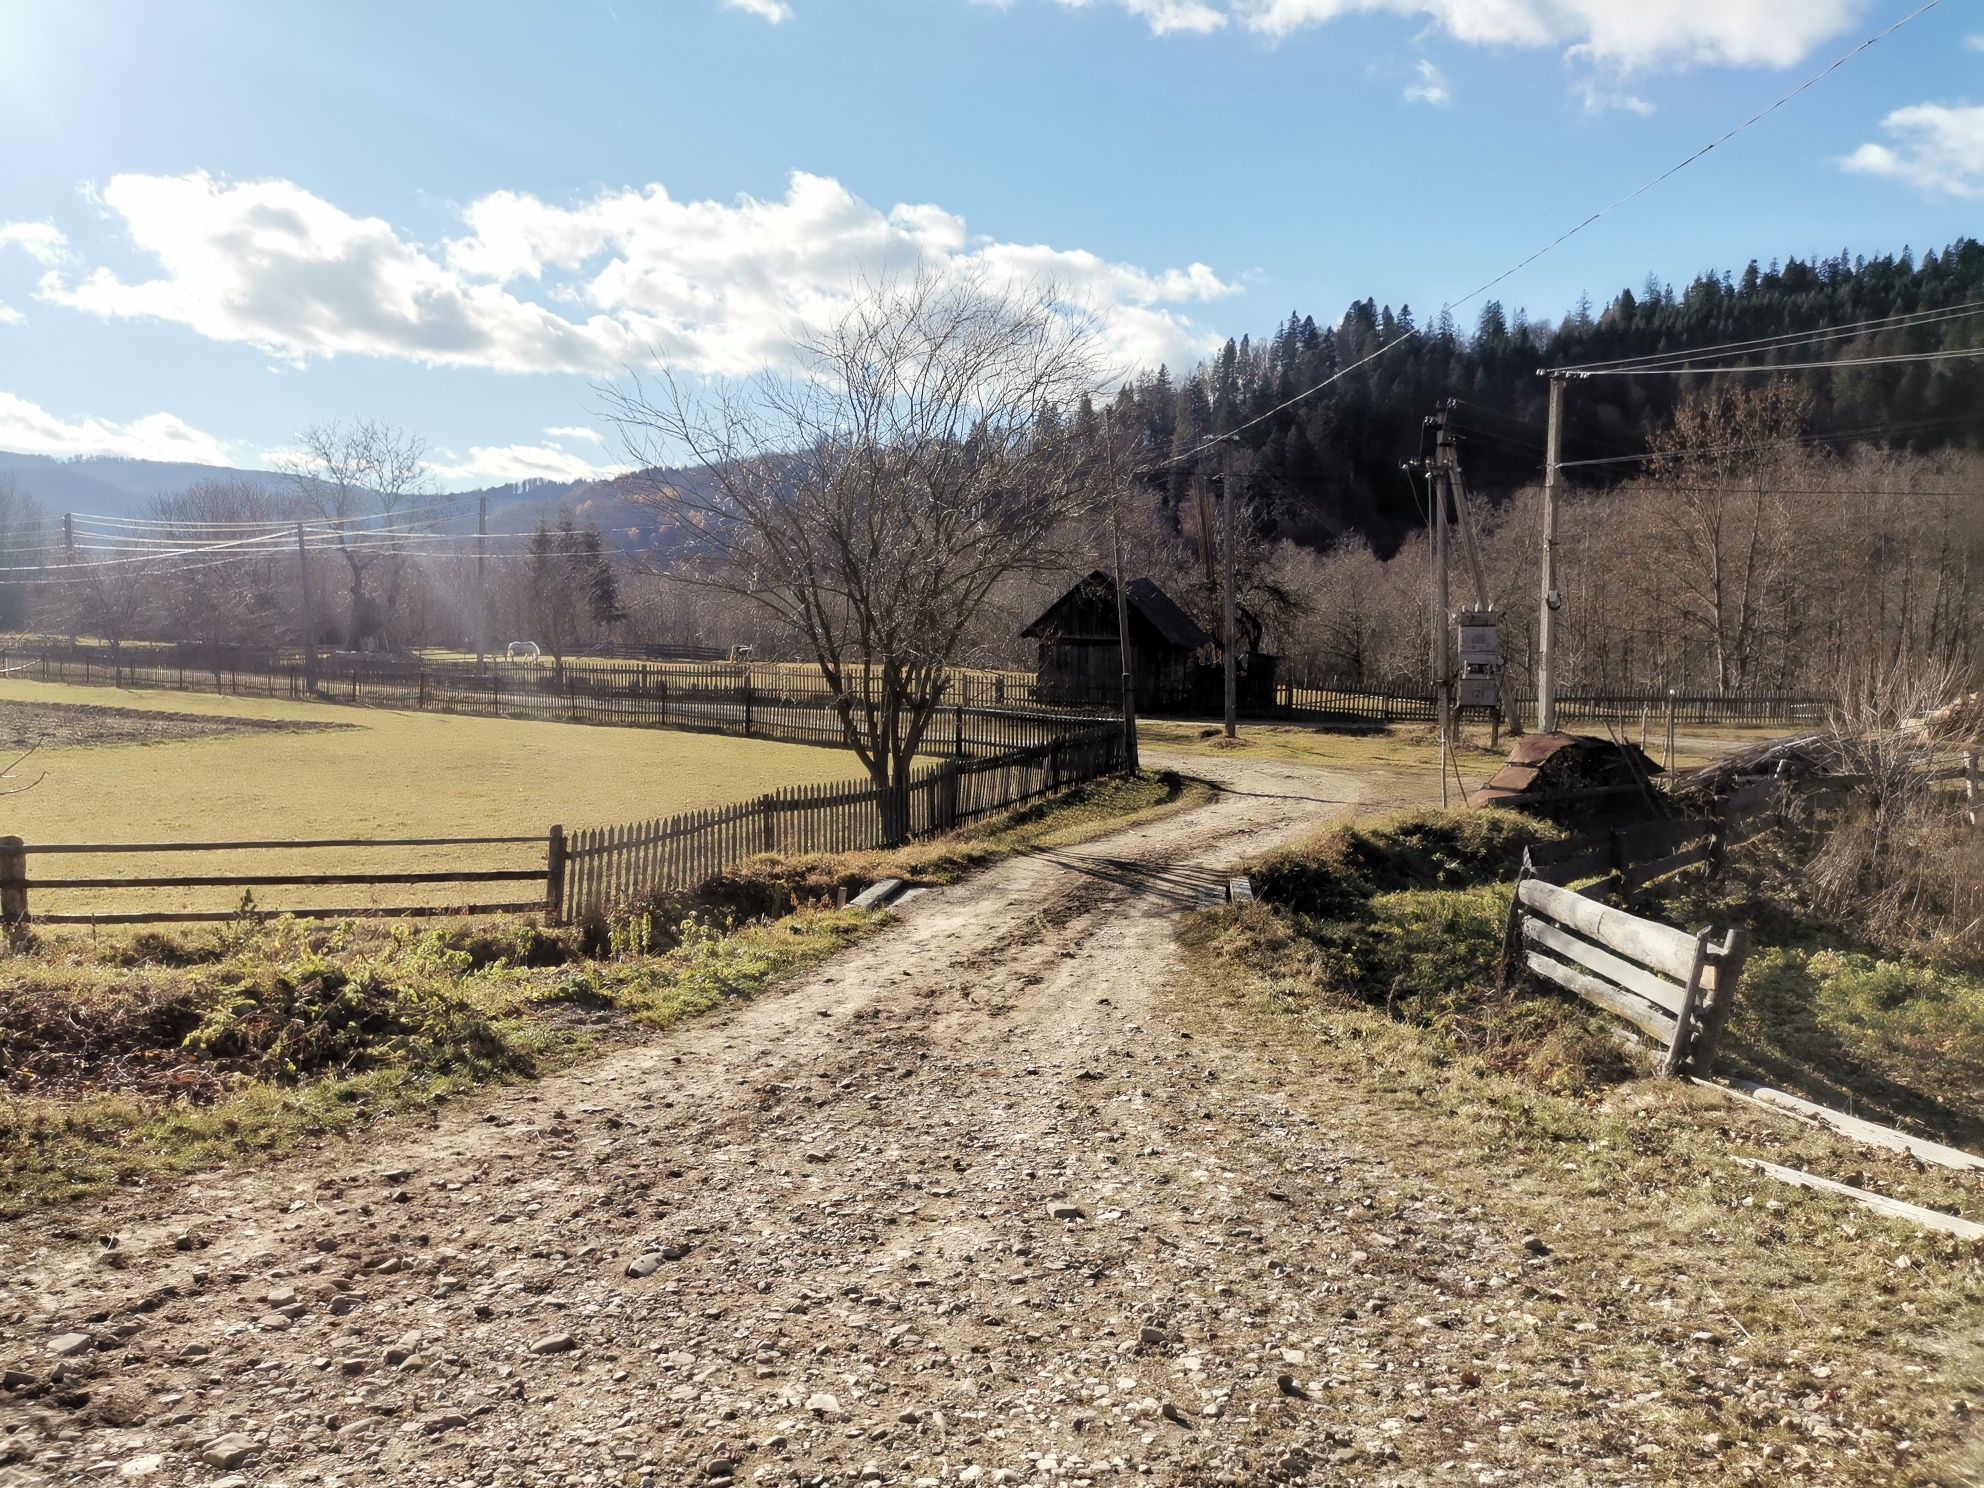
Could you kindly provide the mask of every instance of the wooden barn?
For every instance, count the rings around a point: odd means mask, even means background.
[[[1121,673],[1115,584],[1109,575],[1097,570],[1076,584],[1020,633],[1039,642],[1038,691],[1043,701],[1079,704],[1113,700],[1119,695]],[[1139,708],[1155,711],[1191,709],[1200,687],[1200,655],[1214,640],[1152,580],[1139,577],[1126,585],[1133,668],[1133,690]]]

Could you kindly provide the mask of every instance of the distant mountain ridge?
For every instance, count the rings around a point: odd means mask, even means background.
[[[155,498],[173,495],[208,480],[245,481],[263,486],[280,497],[288,479],[276,472],[190,463],[148,461],[110,456],[68,458],[0,451],[0,479],[11,477],[54,518],[65,512],[115,517],[144,517]],[[552,521],[568,506],[582,521],[593,521],[613,544],[630,551],[652,547],[659,532],[655,513],[630,499],[628,477],[602,481],[560,481],[536,479],[440,495],[451,507],[439,525],[453,534],[474,532],[479,501],[487,499],[491,532],[512,532],[529,529],[541,520]]]

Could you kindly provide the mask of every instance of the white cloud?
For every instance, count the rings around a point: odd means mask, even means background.
[[[1451,102],[1451,94],[1441,70],[1429,60],[1422,59],[1417,62],[1415,69],[1418,81],[1406,87],[1402,96],[1409,102],[1421,102],[1441,107]]]
[[[565,442],[577,440],[599,445],[603,443],[604,436],[597,430],[583,426],[550,426],[545,428],[544,432],[548,437]]]
[[[26,323],[26,316],[19,310],[0,302],[0,325],[18,326]]]
[[[1967,36],[1965,43],[1970,50],[1984,51],[1984,33],[1975,33]]]
[[[145,318],[180,323],[213,340],[248,344],[293,363],[344,354],[400,358],[427,365],[610,376],[655,354],[680,371],[719,375],[747,373],[789,360],[794,330],[829,318],[863,276],[915,268],[1050,278],[1094,309],[1125,362],[1189,361],[1216,344],[1180,308],[1234,291],[1203,263],[1153,272],[1079,251],[972,237],[962,217],[931,204],[904,204],[883,212],[829,178],[795,172],[782,199],[676,202],[662,186],[611,191],[570,207],[507,191],[478,198],[461,211],[465,234],[436,245],[415,242],[378,217],[357,217],[289,180],[227,182],[202,172],[184,176],[116,175],[95,196],[157,270],[153,277],[128,280],[106,268],[49,270],[37,297],[105,318]]]
[[[1901,180],[1928,194],[1984,200],[1984,106],[1921,104],[1892,111],[1881,122],[1894,144],[1865,143],[1840,163],[1849,171]]]
[[[1629,70],[1652,66],[1720,65],[1786,67],[1801,61],[1868,11],[1868,0],[1106,0],[1144,22],[1154,34],[1211,33],[1232,24],[1276,40],[1350,15],[1382,13],[1428,23],[1467,44],[1566,48],[1567,55],[1599,68]],[[1099,0],[1059,0],[1068,8],[1087,8]],[[1010,0],[977,0],[1004,9]]]
[[[47,267],[54,267],[65,259],[67,248],[66,236],[53,224],[46,222],[18,221],[14,222],[0,222],[0,248],[12,245],[20,247],[39,263]]]
[[[1865,0],[1568,0],[1226,0],[1247,28],[1277,38],[1351,14],[1380,12],[1429,21],[1463,43],[1530,47],[1563,46],[1590,62],[1621,67],[1694,64],[1788,66],[1805,58],[1817,45],[1845,28],[1865,7]]]
[[[1228,24],[1229,17],[1226,11],[1210,0],[1115,0],[1123,9],[1144,20],[1153,34],[1159,36],[1174,34],[1204,34],[1221,29]],[[1064,7],[1072,9],[1087,9],[1094,0],[1059,0]],[[1009,0],[979,0],[1001,9],[1009,8]]]
[[[790,5],[784,0],[722,0],[726,8],[738,10],[760,18],[775,25],[790,19],[793,13]]]
[[[541,479],[565,482],[601,479],[625,470],[625,466],[595,464],[559,448],[542,445],[472,446],[465,458],[446,450],[435,450],[427,463],[428,469],[445,484],[472,487]]]
[[[17,452],[69,456],[110,455],[136,459],[226,465],[234,463],[222,442],[168,413],[152,413],[124,423],[91,417],[68,421],[14,394],[0,391],[0,448]]]

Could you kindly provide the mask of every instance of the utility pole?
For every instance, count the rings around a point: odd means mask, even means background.
[[[1429,474],[1429,493],[1432,505],[1434,590],[1432,611],[1433,655],[1432,675],[1435,694],[1443,808],[1449,804],[1447,762],[1451,731],[1449,638],[1450,606],[1446,528],[1446,484],[1450,446],[1445,411],[1435,415],[1436,429],[1435,459]]]
[[[1235,499],[1236,471],[1232,448],[1228,445],[1222,454],[1222,494],[1224,541],[1223,621],[1224,683],[1224,732],[1227,739],[1237,738],[1237,678],[1235,596],[1236,505]]]
[[[314,604],[311,586],[304,524],[300,521],[296,525],[297,548],[299,557],[299,619],[304,656],[305,693],[315,692],[318,667],[314,629]]]
[[[479,500],[477,544],[477,576],[475,622],[476,634],[476,670],[478,675],[483,668],[486,649],[486,591],[485,587],[486,569],[487,499],[485,494]]]
[[[1558,526],[1557,494],[1563,399],[1566,379],[1555,374],[1549,378],[1548,417],[1546,441],[1543,503],[1543,538],[1539,619],[1538,726],[1543,734],[1556,731],[1556,612],[1562,601],[1557,585],[1556,553]]]
[[[1111,535],[1119,640],[1119,657],[1124,758],[1126,768],[1133,773],[1139,769],[1135,704],[1133,680],[1134,675],[1124,571],[1113,432],[1112,410],[1104,408],[1104,424],[1107,495]]]

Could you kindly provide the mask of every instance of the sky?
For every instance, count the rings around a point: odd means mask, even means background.
[[[1922,0],[569,0],[547,3],[350,0],[0,0],[0,450],[269,466],[312,424],[385,417],[425,439],[435,481],[450,488],[611,473],[621,457],[601,391],[658,362],[701,388],[791,364],[794,334],[829,320],[864,276],[917,272],[1055,280],[1099,315],[1117,368],[1185,367],[1230,336],[1268,333],[1293,310],[1330,322],[1364,296],[1429,317],[1712,140],[1922,4]],[[1944,0],[1780,110],[1496,286],[1506,310],[1555,320],[1579,300],[1773,258],[1926,249],[1984,230],[1984,2]]]

